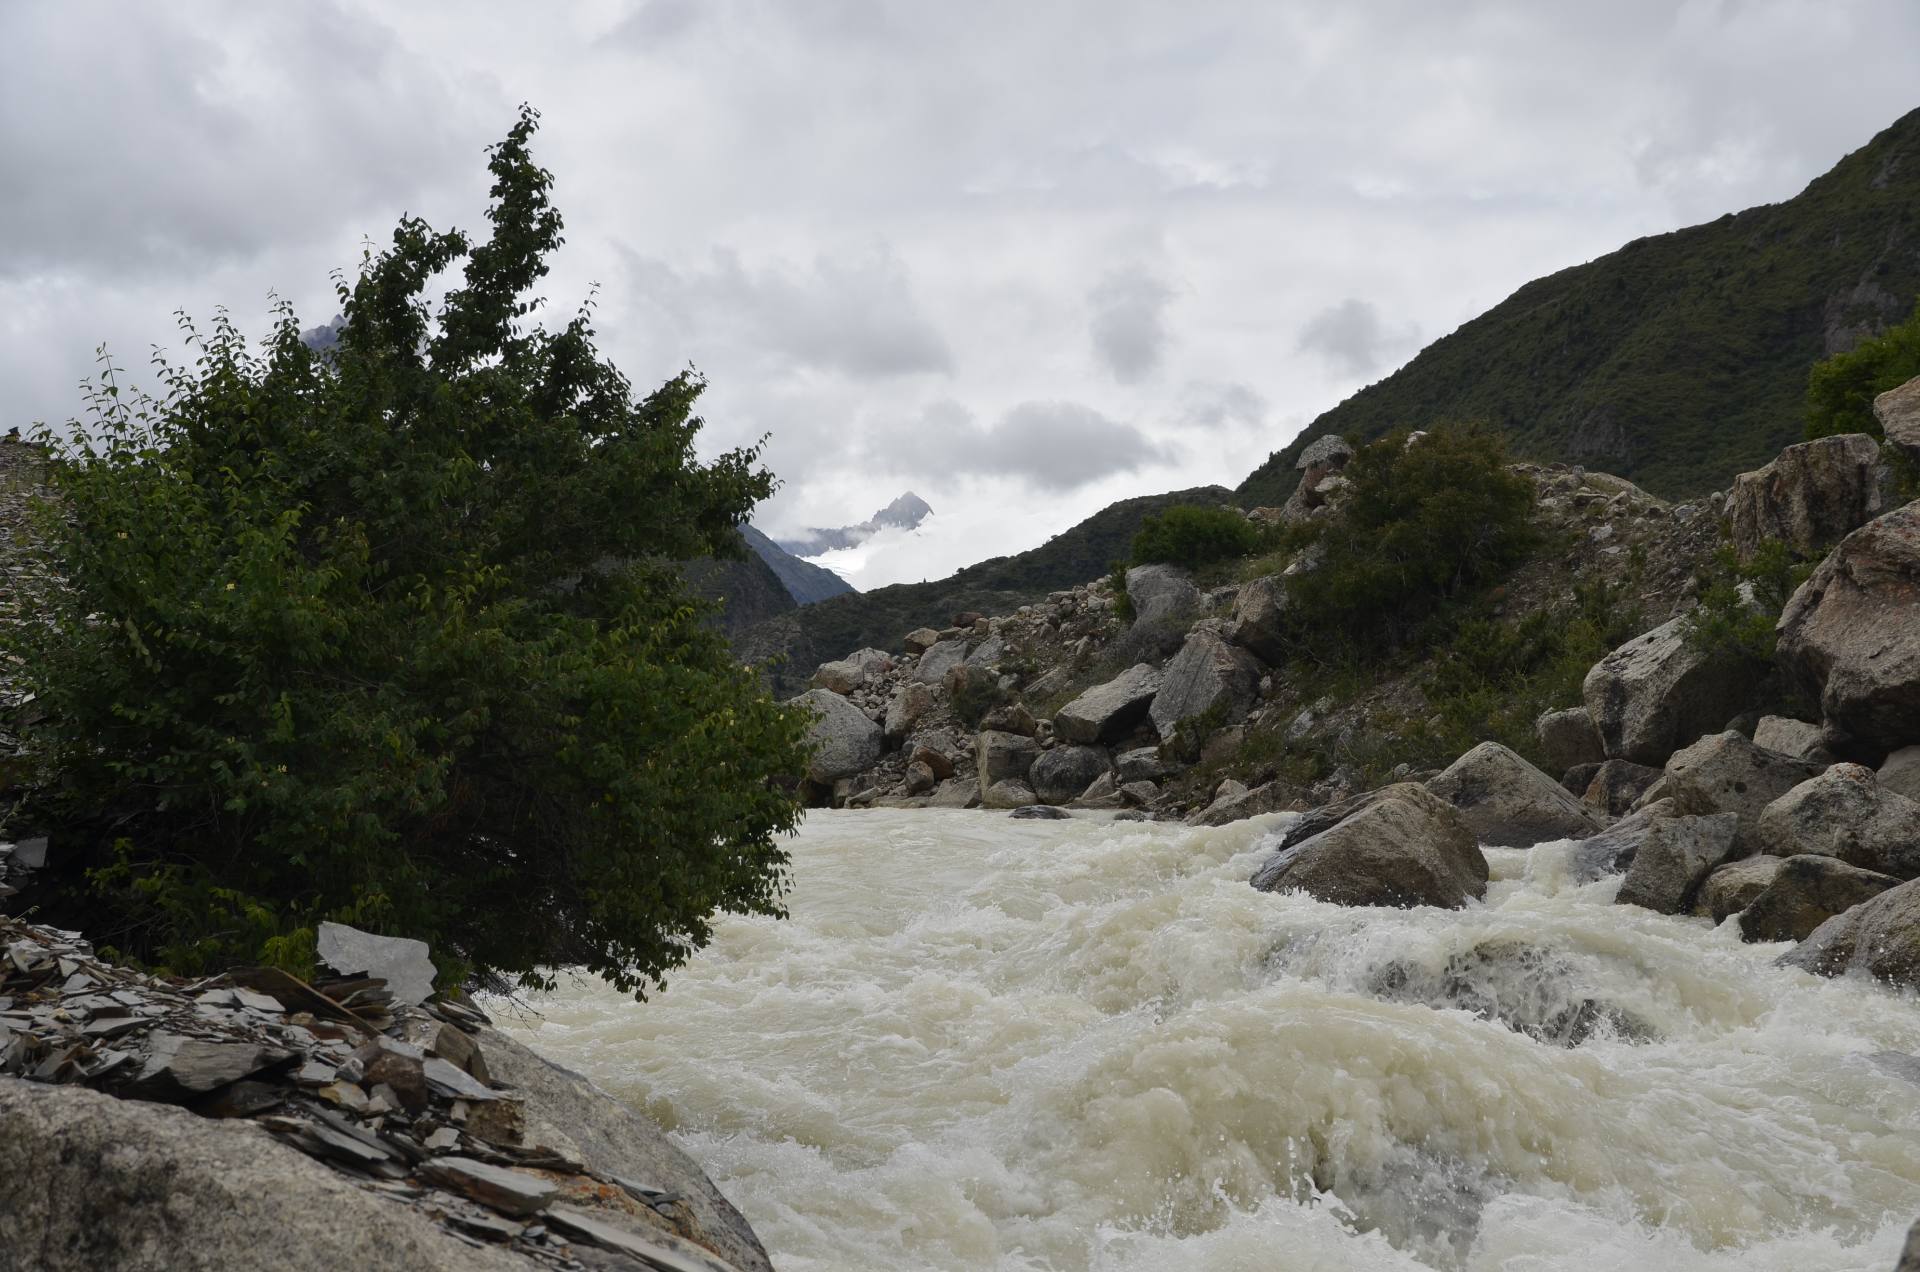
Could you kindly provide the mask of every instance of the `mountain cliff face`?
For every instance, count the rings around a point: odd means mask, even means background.
[[[1301,435],[1247,478],[1237,493],[1245,504],[1280,504],[1293,489],[1295,457],[1313,440],[1335,432],[1358,444],[1402,426],[1420,428],[1442,420],[1483,420],[1511,436],[1515,453],[1532,459],[1583,464],[1624,476],[1660,495],[1686,496],[1721,486],[1736,472],[1754,469],[1801,435],[1807,368],[1907,316],[1920,292],[1920,110],[1905,116],[1788,201],[1723,216],[1710,223],[1635,241],[1609,255],[1529,283],[1496,307],[1428,347],[1405,367],[1320,416]]]
[[[804,605],[854,591],[852,585],[830,570],[799,558],[782,549],[772,540],[749,524],[742,527],[742,534],[748,546],[775,574],[796,604]]]
[[[779,547],[798,556],[815,556],[825,552],[856,547],[883,529],[895,528],[912,530],[934,511],[924,500],[909,490],[874,514],[867,521],[837,528],[814,528],[802,535],[778,540]]]

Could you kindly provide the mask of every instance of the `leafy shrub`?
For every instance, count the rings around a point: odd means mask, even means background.
[[[1758,699],[1779,693],[1775,669],[1776,623],[1790,596],[1811,573],[1815,563],[1801,558],[1787,544],[1771,539],[1763,543],[1750,561],[1740,562],[1730,547],[1720,548],[1711,566],[1699,575],[1700,601],[1685,619],[1687,641],[1717,661],[1737,667],[1753,677]]]
[[[1163,563],[1189,568],[1248,555],[1261,545],[1260,529],[1237,509],[1212,505],[1182,505],[1145,517],[1132,543],[1132,560],[1135,565]]]
[[[91,399],[93,418],[51,468],[62,514],[45,519],[68,579],[6,636],[23,654],[48,719],[30,738],[47,767],[45,808],[57,845],[38,900],[45,916],[183,973],[262,958],[303,969],[317,922],[332,919],[429,940],[444,972],[545,983],[554,965],[582,965],[637,993],[708,941],[713,911],[778,913],[796,804],[774,779],[802,768],[805,720],[769,700],[702,619],[669,561],[737,550],[736,527],[773,485],[752,449],[696,460],[698,379],[682,374],[643,398],[596,352],[585,312],[555,331],[524,323],[562,224],[527,147],[538,117],[528,109],[492,154],[492,236],[478,243],[409,218],[339,291],[346,321],[337,346],[316,356],[288,307],[258,354],[223,316],[203,335],[192,367],[162,367],[163,397],[123,396],[110,365]],[[425,298],[439,275],[464,258],[464,278],[431,316]]]
[[[1351,486],[1339,512],[1314,522],[1325,557],[1316,568],[1287,577],[1291,608],[1303,647],[1340,657],[1355,649],[1380,649],[1400,642],[1441,605],[1499,577],[1524,558],[1535,542],[1528,515],[1535,495],[1532,483],[1508,470],[1503,440],[1480,427],[1446,426],[1412,442],[1404,430],[1361,448],[1343,471]]]
[[[1879,439],[1883,432],[1872,410],[1873,398],[1920,375],[1920,302],[1912,315],[1903,322],[1847,351],[1815,364],[1809,373],[1806,397],[1806,440],[1847,433],[1866,433]]]
[[[1114,613],[1119,620],[1125,623],[1131,623],[1137,616],[1137,611],[1127,589],[1126,576],[1128,566],[1123,562],[1115,562],[1109,572],[1108,580],[1114,599]]]

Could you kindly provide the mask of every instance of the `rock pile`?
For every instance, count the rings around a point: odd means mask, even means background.
[[[751,1236],[732,1235],[732,1259],[707,1247],[731,1223],[746,1228],[716,1195],[688,1196],[685,1184],[633,1178],[591,1166],[563,1136],[539,1132],[523,1092],[493,1074],[488,1053],[513,1049],[475,1005],[457,996],[430,997],[432,968],[424,947],[328,924],[320,948],[341,975],[311,985],[275,969],[255,968],[193,982],[154,979],[102,961],[78,934],[0,919],[0,1129],[0,1139],[16,1141],[49,1123],[47,1098],[14,1095],[10,1081],[85,1088],[121,1099],[179,1106],[203,1118],[251,1123],[258,1133],[341,1174],[364,1191],[411,1210],[456,1243],[507,1253],[529,1266],[686,1272],[767,1266]],[[172,1170],[190,1175],[192,1162],[175,1162]]]

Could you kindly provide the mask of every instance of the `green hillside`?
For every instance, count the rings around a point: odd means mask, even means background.
[[[1800,440],[1808,367],[1909,314],[1920,291],[1920,116],[1911,112],[1788,201],[1726,215],[1710,223],[1635,241],[1606,256],[1529,283],[1504,302],[1423,350],[1409,365],[1328,411],[1245,480],[1237,493],[1248,506],[1281,503],[1295,484],[1294,459],[1309,441],[1331,432],[1357,442],[1443,420],[1485,420],[1508,433],[1519,456],[1580,463],[1623,475],[1664,496],[1683,496],[1725,486],[1733,474],[1763,465],[1784,445]]]
[[[833,597],[771,618],[734,640],[739,655],[755,661],[783,655],[787,662],[775,674],[776,688],[783,693],[797,692],[819,663],[837,658],[864,646],[895,650],[906,632],[924,626],[945,627],[956,613],[1004,614],[1057,590],[1093,580],[1105,574],[1113,562],[1128,556],[1132,539],[1144,517],[1178,504],[1231,501],[1232,493],[1221,487],[1203,487],[1117,502],[1028,552],[986,560],[939,581],[891,586]]]

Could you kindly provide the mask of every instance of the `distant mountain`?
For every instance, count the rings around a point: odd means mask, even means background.
[[[915,529],[934,510],[915,493],[906,492],[862,523],[830,529],[814,528],[799,536],[777,540],[778,545],[786,551],[802,557],[816,556],[826,552],[859,546],[884,528]]]
[[[1296,482],[1293,461],[1308,443],[1331,432],[1357,442],[1441,421],[1485,420],[1507,434],[1521,456],[1585,464],[1624,476],[1661,495],[1684,496],[1724,486],[1734,474],[1759,467],[1801,436],[1808,367],[1907,316],[1920,292],[1920,110],[1905,116],[1788,201],[1723,216],[1710,223],[1635,241],[1608,255],[1529,283],[1505,301],[1428,347],[1402,369],[1333,407],[1247,478],[1237,492],[1246,506],[1281,504]]]
[[[1001,615],[1043,598],[1050,592],[1093,580],[1130,554],[1131,542],[1145,516],[1178,504],[1217,504],[1233,498],[1225,488],[1211,486],[1125,500],[1109,506],[1030,551],[980,562],[939,581],[889,586],[832,598],[773,616],[734,639],[736,653],[755,662],[782,655],[787,662],[774,671],[774,687],[783,694],[800,691],[816,666],[867,645],[894,650],[907,632],[923,626],[945,627],[959,611]]]
[[[796,608],[796,602],[775,570],[755,552],[749,551],[740,560],[701,558],[681,563],[681,571],[690,589],[696,596],[719,601],[722,608],[713,622],[730,641],[737,641],[750,630]]]
[[[742,526],[742,534],[748,546],[774,573],[797,604],[804,605],[854,591],[852,585],[830,570],[801,559],[782,549],[772,540],[751,525]]]

